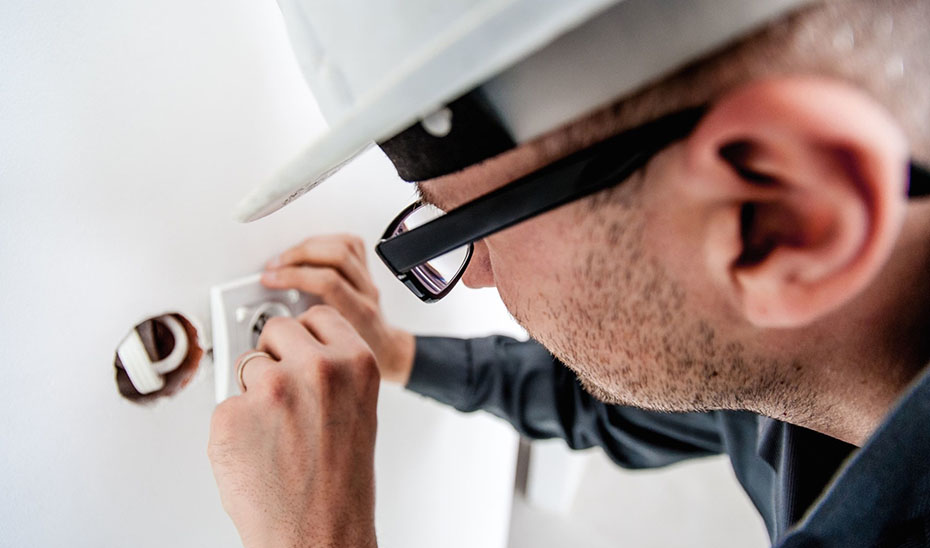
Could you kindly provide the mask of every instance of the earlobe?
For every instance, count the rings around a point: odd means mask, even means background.
[[[719,220],[717,227],[708,227],[705,259],[727,287],[745,318],[756,326],[791,327],[807,324],[841,307],[870,283],[890,254],[904,218],[907,145],[895,122],[874,100],[844,83],[814,78],[787,78],[754,83],[731,92],[714,105],[685,144],[689,194],[715,213],[707,218]]]

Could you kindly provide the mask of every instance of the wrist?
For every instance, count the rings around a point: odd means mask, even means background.
[[[377,548],[376,534],[372,523],[365,526],[343,527],[337,527],[330,530],[320,531],[302,531],[295,536],[293,532],[286,534],[269,534],[262,539],[248,540],[242,536],[244,548],[251,548]]]
[[[392,365],[387,375],[383,375],[385,379],[399,384],[403,386],[407,384],[412,370],[415,354],[416,342],[413,334],[405,330],[397,328],[393,328],[391,338],[393,342],[394,353],[394,357]]]

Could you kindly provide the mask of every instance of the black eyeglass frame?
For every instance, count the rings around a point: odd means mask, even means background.
[[[647,163],[652,156],[675,141],[687,136],[704,113],[704,107],[695,107],[671,114],[619,134],[575,153],[480,197],[414,229],[395,235],[395,231],[408,215],[421,204],[415,203],[407,208],[390,224],[376,247],[376,252],[392,273],[424,302],[434,302],[445,296],[461,277],[470,259],[474,242],[525,220],[604,189],[618,185]],[[412,269],[433,259],[464,246],[469,246],[467,257],[459,271],[440,294],[433,293],[411,273]]]
[[[425,205],[421,200],[411,204],[398,214],[385,231],[381,239],[381,243],[377,244],[376,251],[382,260],[395,276],[401,282],[422,301],[429,303],[438,301],[448,294],[457,283],[463,274],[471,258],[474,247],[472,242],[467,243],[466,255],[459,270],[442,291],[438,293],[433,292],[412,272],[413,268],[442,255],[443,253],[425,259],[420,263],[403,272],[395,271],[380,249],[382,243],[392,238],[400,237],[408,232],[394,235],[398,228],[407,218],[413,212]],[[420,226],[428,225],[435,221],[431,221]]]
[[[474,242],[533,217],[602,190],[619,185],[647,163],[658,152],[690,134],[705,112],[707,107],[693,107],[664,116],[590,146],[482,196],[414,229],[395,235],[396,228],[422,203],[414,203],[394,219],[376,246],[376,252],[392,273],[424,302],[435,302],[445,296],[457,283],[464,273],[472,254]],[[467,255],[460,269],[440,294],[433,293],[410,272],[431,259],[468,245]],[[930,171],[912,162],[910,166],[909,197],[930,196]]]

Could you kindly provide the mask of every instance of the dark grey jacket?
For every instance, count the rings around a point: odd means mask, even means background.
[[[616,464],[629,468],[660,467],[683,459],[728,453],[738,479],[763,518],[774,545],[781,547],[930,547],[930,367],[924,373],[861,449],[807,429],[746,412],[662,413],[600,403],[582,389],[571,372],[538,344],[499,337],[465,340],[419,336],[413,371],[407,388],[465,411],[486,410],[510,422],[523,435],[532,438],[562,438],[573,448],[601,447]]]

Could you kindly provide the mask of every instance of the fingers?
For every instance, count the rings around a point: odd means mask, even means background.
[[[304,266],[298,267],[283,267],[267,274],[270,283],[282,288],[296,288],[302,291],[319,296],[325,304],[335,307],[344,315],[360,328],[368,323],[370,319],[377,309],[372,299],[364,295],[351,285],[333,269]]]
[[[240,374],[245,389],[243,394],[269,398],[278,403],[288,403],[296,385],[295,371],[302,369],[323,353],[323,346],[306,327],[294,318],[274,317],[266,323],[259,338],[257,349],[272,355],[272,359],[260,356],[248,359],[242,367]]]
[[[293,318],[281,317],[274,317],[267,321],[259,337],[257,349],[267,352],[280,361],[286,361],[287,357],[303,358],[320,347],[320,343],[314,335],[305,325]]]
[[[309,389],[325,405],[345,392],[347,386],[352,386],[352,393],[374,405],[380,380],[377,361],[370,347],[336,309],[325,305],[316,305],[296,319],[278,317],[270,319],[266,324],[259,339],[258,349],[271,354],[275,359],[259,356],[247,358],[240,372],[244,390],[242,396],[244,402],[259,402],[263,409],[287,410],[295,405],[303,391]],[[363,406],[366,412],[372,410]]]
[[[371,281],[365,266],[364,245],[359,238],[347,235],[325,235],[310,238],[298,245],[285,251],[279,256],[268,263],[268,268],[273,272],[283,267],[307,266],[320,267],[327,267],[335,270],[357,290],[370,295],[376,294],[376,290]],[[272,276],[269,282],[275,282]],[[273,287],[282,287],[276,283]]]
[[[353,344],[367,348],[367,344],[347,320],[333,307],[322,305],[312,307],[297,318],[301,324],[314,333],[319,340],[325,345],[344,344]]]
[[[349,348],[352,352],[360,350],[370,352],[368,345],[351,325],[335,308],[324,305],[315,305],[297,318],[276,317],[268,320],[259,338],[257,350],[268,352],[279,361],[285,362],[292,358],[302,362],[322,353],[331,353],[335,349]],[[274,360],[263,360],[270,362]]]
[[[342,374],[338,371],[347,372],[365,389],[376,391],[380,378],[377,361],[368,344],[337,310],[325,305],[316,305],[299,316],[298,320],[322,342],[327,359],[319,361],[315,368],[321,381],[331,383]],[[333,364],[342,364],[338,367],[333,367]]]
[[[250,351],[239,358],[236,363],[236,368],[237,374],[241,375],[241,379],[242,383],[246,388],[259,386],[262,378],[265,377],[269,369],[278,367],[278,363],[274,359],[263,356],[248,357],[254,351]],[[242,363],[244,357],[246,359],[245,364]]]

